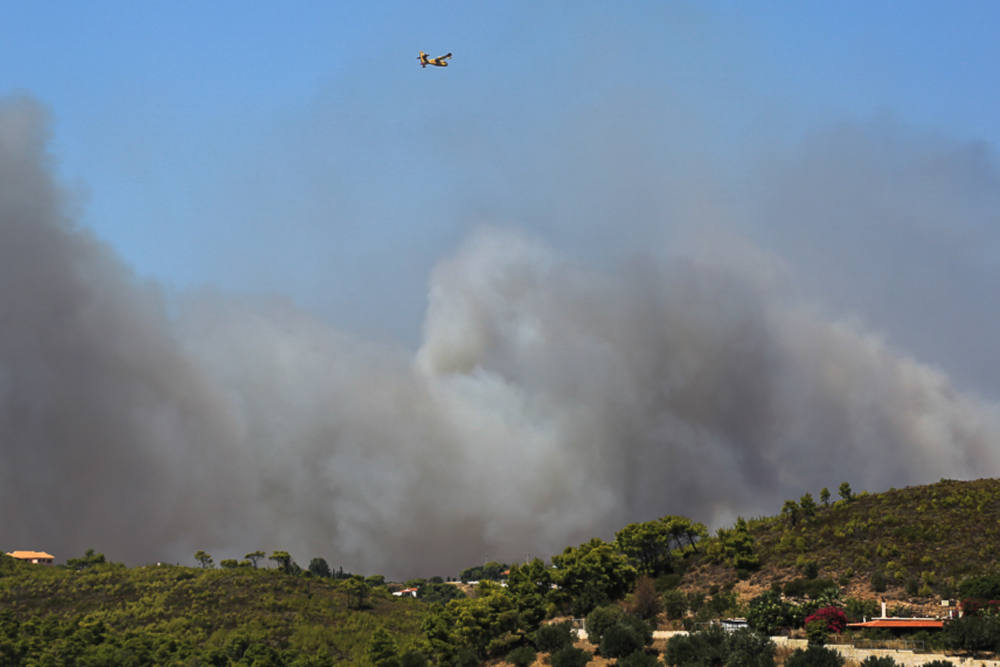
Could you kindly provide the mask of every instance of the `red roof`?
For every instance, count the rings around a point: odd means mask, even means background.
[[[904,629],[939,629],[943,628],[944,620],[926,619],[874,619],[869,621],[861,623],[848,623],[848,627],[863,628],[880,628],[889,629],[893,628]]]

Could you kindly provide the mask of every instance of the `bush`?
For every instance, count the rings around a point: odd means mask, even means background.
[[[421,652],[417,650],[411,650],[401,655],[399,659],[400,667],[425,667],[429,664],[426,656]]]
[[[769,637],[754,632],[748,628],[741,628],[728,634],[727,640],[728,656],[728,664],[744,667],[774,667],[774,658],[776,647]]]
[[[831,589],[837,589],[837,585],[832,579],[824,578],[800,578],[788,582],[784,587],[784,594],[789,597],[806,598],[817,598]]]
[[[811,622],[822,622],[825,629],[831,632],[839,634],[846,628],[847,622],[847,618],[845,612],[837,607],[831,606],[818,609],[805,619],[805,625],[808,627]]]
[[[795,615],[795,609],[788,603],[782,600],[779,594],[772,590],[757,597],[750,601],[747,617],[750,628],[757,632],[769,636],[774,635],[779,629],[792,626]]]
[[[900,667],[898,663],[894,659],[889,656],[870,656],[860,663],[860,667]]]
[[[553,653],[566,646],[572,645],[573,639],[571,624],[569,621],[563,623],[542,625],[533,633],[532,638],[535,648],[542,652]]]
[[[625,612],[617,605],[611,604],[593,609],[587,616],[585,622],[585,627],[591,643],[598,644],[606,629],[617,623],[625,616]]]
[[[623,658],[619,659],[617,662],[618,667],[657,667],[659,664],[658,658],[643,651],[636,651]]]
[[[687,600],[684,594],[677,590],[670,590],[664,596],[664,606],[666,613],[668,619],[675,620],[683,618],[687,610]]]
[[[738,665],[742,667],[774,667],[775,644],[770,639],[745,628],[729,633],[716,623],[704,630],[687,635],[676,635],[668,642],[664,658],[667,665],[683,667],[694,665]]]
[[[942,660],[936,660],[922,664],[922,667],[954,667],[954,663],[948,661]]]
[[[844,660],[839,653],[821,646],[811,646],[806,649],[798,649],[790,656],[785,660],[785,667],[840,667],[844,664]]]
[[[521,646],[511,651],[506,657],[506,661],[517,667],[527,667],[535,661],[537,655],[535,650],[529,646]]]
[[[598,652],[602,657],[611,658],[620,658],[641,650],[646,643],[645,638],[638,628],[624,622],[619,622],[607,628],[601,637]]]
[[[590,657],[588,653],[582,649],[571,646],[567,646],[550,655],[549,662],[552,667],[586,667]]]

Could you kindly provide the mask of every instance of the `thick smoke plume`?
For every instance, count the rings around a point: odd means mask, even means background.
[[[422,342],[418,351],[359,340],[285,302],[238,298],[209,291],[171,296],[140,280],[100,241],[74,224],[52,175],[44,115],[31,101],[4,101],[0,116],[0,547],[49,549],[61,560],[93,546],[119,561],[190,560],[195,549],[208,548],[219,560],[261,549],[288,549],[301,562],[318,555],[352,571],[448,575],[483,560],[545,556],[590,536],[608,537],[623,524],[674,512],[717,526],[741,515],[775,512],[783,499],[849,480],[856,490],[996,473],[997,406],[958,391],[943,372],[919,362],[856,322],[831,318],[780,287],[783,265],[760,252],[755,262],[653,257],[626,261],[614,271],[590,268],[523,234],[486,228],[474,234],[432,273]]]

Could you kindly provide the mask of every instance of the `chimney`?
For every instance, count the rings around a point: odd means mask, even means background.
[[[886,612],[886,603],[885,599],[881,599],[881,618],[885,619],[886,617],[887,619]]]

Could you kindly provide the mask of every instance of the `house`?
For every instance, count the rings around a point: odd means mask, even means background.
[[[54,556],[45,552],[24,550],[16,550],[11,552],[7,552],[7,555],[16,559],[21,560],[28,561],[35,564],[46,564],[50,565],[54,563]]]
[[[886,617],[886,603],[883,599],[881,604],[882,610],[882,616],[861,622],[848,623],[847,628],[864,629],[878,629],[887,630],[895,634],[901,634],[925,630],[939,630],[943,628],[944,621],[939,619],[925,618],[910,618]]]
[[[406,596],[410,596],[416,598],[418,594],[418,588],[414,587],[406,588],[392,593],[393,596],[401,597]]]
[[[921,618],[876,618],[864,622],[848,623],[847,628],[864,629],[881,629],[888,630],[896,634],[924,630],[939,630],[943,628],[944,621],[939,619]]]
[[[726,619],[722,619],[720,623],[725,631],[732,632],[742,628],[750,628],[746,618],[728,618]]]

